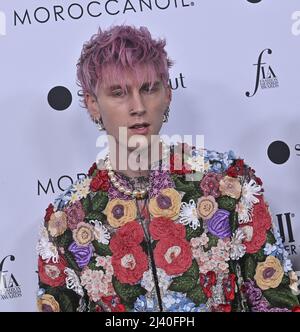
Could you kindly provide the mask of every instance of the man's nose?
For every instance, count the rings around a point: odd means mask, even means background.
[[[146,108],[142,97],[139,91],[132,94],[132,102],[130,112],[131,115],[133,116],[137,115],[140,116],[144,115],[146,111]]]

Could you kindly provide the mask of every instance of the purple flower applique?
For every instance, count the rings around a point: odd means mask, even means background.
[[[229,219],[230,212],[226,210],[222,209],[218,209],[213,216],[209,219],[207,221],[208,230],[211,234],[216,236],[222,239],[231,236],[231,230],[230,226]]]
[[[245,282],[244,285],[246,289],[246,294],[250,305],[253,312],[290,312],[290,310],[286,308],[270,307],[270,304],[262,294],[262,292],[259,288],[255,286],[255,282],[251,280]]]
[[[149,197],[152,198],[157,196],[162,189],[170,188],[174,188],[175,186],[173,180],[172,180],[169,172],[164,170],[152,170],[150,174],[150,184]]]
[[[121,192],[116,188],[115,189],[114,185],[110,185],[108,192],[108,196],[110,200],[118,198],[119,199],[125,200],[129,200],[133,198],[132,197]],[[121,174],[116,172],[115,175],[117,178],[117,179],[121,186],[128,188],[131,190],[133,190],[132,185],[127,181],[125,176],[121,175]]]
[[[92,256],[93,252],[93,247],[91,244],[87,246],[80,246],[74,242],[68,247],[68,250],[74,255],[75,259],[75,260],[80,268],[87,266]]]

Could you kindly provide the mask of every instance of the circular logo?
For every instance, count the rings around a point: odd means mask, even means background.
[[[248,2],[253,3],[258,3],[262,1],[263,0],[247,0]]]
[[[273,163],[278,164],[282,164],[286,162],[289,159],[290,155],[290,151],[289,147],[285,142],[281,141],[274,141],[269,145],[267,153],[269,158]]]
[[[61,111],[66,109],[71,105],[72,101],[72,95],[70,91],[65,87],[61,86],[56,86],[49,91],[48,96],[48,102],[51,107],[56,110]]]

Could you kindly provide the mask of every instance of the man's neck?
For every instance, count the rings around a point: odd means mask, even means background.
[[[140,176],[148,177],[150,173],[151,167],[154,163],[158,162],[162,157],[162,145],[160,142],[156,149],[150,145],[147,149],[142,152],[138,154],[132,150],[127,150],[127,156],[124,157],[126,162],[121,163],[119,150],[121,149],[117,145],[116,154],[116,163],[114,163],[114,159],[110,156],[112,166],[114,171],[121,173],[129,177],[142,177]],[[152,157],[151,154],[151,149],[152,151]],[[146,157],[148,154],[148,158]]]

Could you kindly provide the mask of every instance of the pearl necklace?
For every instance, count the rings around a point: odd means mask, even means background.
[[[130,189],[126,188],[119,183],[121,182],[118,181],[114,171],[113,170],[109,157],[109,154],[107,154],[105,160],[105,166],[108,172],[108,176],[109,176],[111,182],[116,189],[128,196],[132,196],[133,199],[141,199],[145,198],[150,188],[148,186],[144,189],[136,189],[132,191]]]
[[[130,196],[134,199],[141,199],[145,198],[150,188],[148,185],[145,189],[134,189],[133,191],[121,185],[119,181],[118,181],[114,171],[113,170],[109,157],[109,154],[107,154],[104,163],[105,161],[105,166],[109,177],[111,182],[116,189],[122,193],[123,193],[128,196]],[[165,144],[161,139],[160,141],[163,145],[163,155],[162,159],[166,158],[166,154],[169,150],[169,146],[165,145]]]

